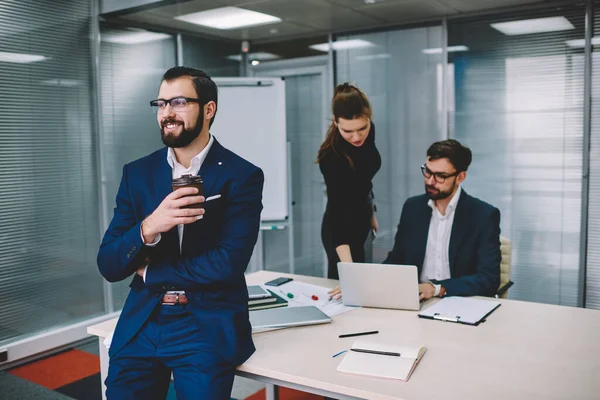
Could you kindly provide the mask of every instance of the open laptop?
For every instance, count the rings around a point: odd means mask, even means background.
[[[403,265],[338,262],[338,268],[343,304],[349,306],[357,306],[409,310],[420,310],[417,267],[413,265]]]

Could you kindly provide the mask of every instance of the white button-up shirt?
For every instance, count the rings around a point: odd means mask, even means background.
[[[449,247],[455,211],[457,205],[462,191],[460,186],[447,206],[445,215],[442,215],[436,206],[434,200],[429,200],[428,206],[432,208],[432,213],[430,222],[423,268],[421,272],[420,280],[424,283],[428,282],[432,279],[439,280],[449,279],[451,277],[449,261]]]
[[[190,167],[186,168],[179,163],[172,148],[168,148],[167,156],[167,160],[172,169],[172,178],[174,179],[179,178],[184,175],[189,175],[196,176],[198,173],[214,140],[213,136],[211,135],[208,143],[202,151],[191,160]],[[183,237],[184,225],[179,223],[178,228],[180,251],[181,251]]]
[[[167,161],[172,169],[172,178],[174,179],[179,178],[184,175],[189,175],[196,176],[198,173],[214,141],[214,137],[210,134],[209,142],[202,151],[192,158],[189,168],[186,168],[178,162],[175,154],[172,148],[169,147],[167,153]],[[181,253],[184,229],[184,224],[179,224],[178,227],[179,243],[180,251]],[[145,244],[152,247],[158,245],[162,235],[158,234],[152,243]],[[143,276],[145,282],[146,273],[148,266],[146,266]],[[143,235],[142,237],[142,242],[144,242]]]

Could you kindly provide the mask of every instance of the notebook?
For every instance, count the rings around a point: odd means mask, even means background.
[[[277,298],[273,297],[265,297],[267,298],[254,299],[248,300],[248,305],[251,306],[256,305],[269,303],[276,302],[277,300]]]
[[[279,296],[270,290],[268,290],[270,297],[265,299],[255,300],[248,300],[248,306],[249,311],[273,308],[286,307],[288,304],[287,300]],[[256,303],[254,302],[268,300],[266,303],[262,302],[263,303]]]
[[[406,381],[409,379],[417,365],[427,350],[425,346],[415,347],[408,347],[375,341],[358,340],[353,343],[350,351],[347,352],[337,368],[339,372]],[[353,351],[353,349],[381,352],[385,352],[400,355],[386,355],[366,353]]]
[[[364,340],[357,340],[352,344],[352,348],[344,355],[344,359],[340,363],[336,369],[340,372],[351,374],[365,375],[380,378],[395,379],[407,382],[419,362],[427,350],[426,346],[414,347],[399,346],[394,344]],[[360,353],[352,350],[353,349],[390,353],[400,355],[386,355],[366,353]]]
[[[452,322],[470,325],[477,325],[499,307],[500,303],[496,301],[485,300],[461,297],[446,297],[421,312],[418,316],[422,318],[436,319],[441,321]]]

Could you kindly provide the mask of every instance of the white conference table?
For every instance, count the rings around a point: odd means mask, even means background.
[[[253,334],[253,338],[257,349],[253,356],[237,369],[238,375],[267,383],[267,398],[272,399],[277,397],[276,385],[340,399],[358,399],[381,400],[385,399],[428,400],[436,398],[464,400],[475,399],[499,400],[514,399],[600,399],[600,311],[577,308],[499,299],[502,305],[489,316],[487,321],[477,327],[417,318],[416,311],[406,311],[362,308],[334,317],[331,324],[291,328]],[[339,339],[338,334],[376,330],[380,333],[367,338],[395,342],[401,345],[424,345],[429,349],[408,382],[390,380],[338,373],[336,369],[343,356],[332,358],[334,354],[349,348],[356,338]],[[296,280],[333,288],[338,281],[264,271],[246,275],[248,285],[260,284],[280,276],[290,276]],[[103,383],[106,376],[108,355],[101,341],[113,330],[117,322],[116,318],[88,328],[88,333],[99,336]],[[435,299],[422,306],[427,308]]]

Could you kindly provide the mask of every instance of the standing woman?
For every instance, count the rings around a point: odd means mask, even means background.
[[[375,213],[376,209],[373,201],[372,180],[381,165],[381,157],[375,145],[375,129],[372,119],[372,109],[367,96],[355,86],[346,83],[336,86],[332,102],[333,121],[319,150],[317,160],[326,185],[328,200],[322,224],[322,240],[328,259],[328,279],[339,279],[337,262],[365,262],[365,251],[364,246],[370,230],[377,231],[378,225]],[[332,295],[336,295],[340,292],[336,291]]]

